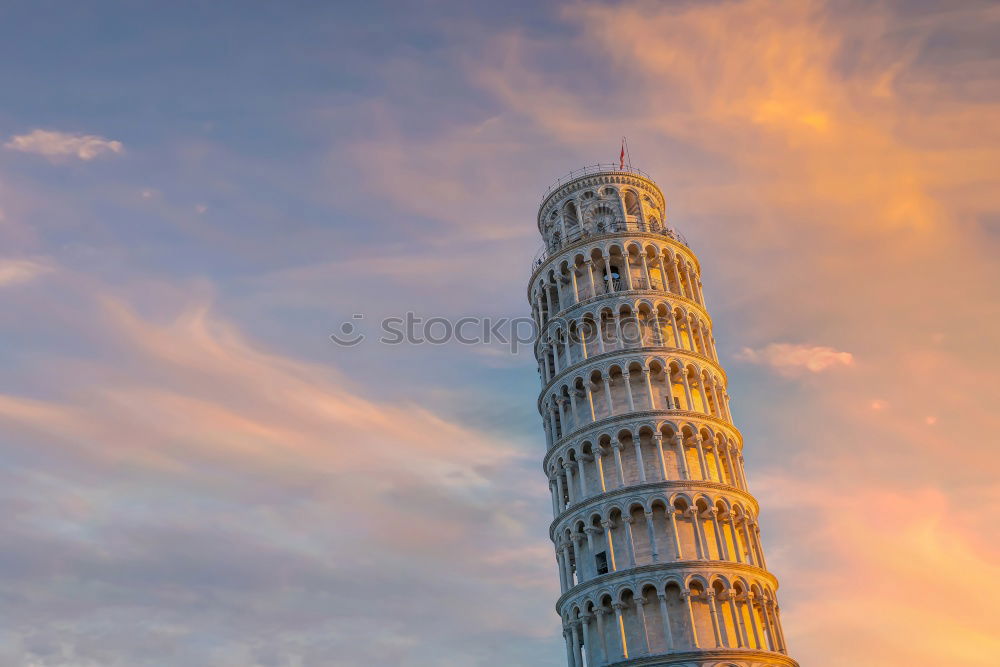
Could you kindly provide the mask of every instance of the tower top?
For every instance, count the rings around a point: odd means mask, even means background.
[[[661,212],[665,211],[665,197],[651,176],[637,167],[615,163],[598,163],[572,171],[560,178],[546,190],[539,205],[537,222],[539,231],[544,232],[544,223],[547,218],[558,214],[559,208],[565,205],[568,198],[576,198],[578,191],[587,199],[600,199],[623,196],[622,188],[638,190],[637,195],[641,195]],[[578,201],[574,203],[578,208],[583,202]]]

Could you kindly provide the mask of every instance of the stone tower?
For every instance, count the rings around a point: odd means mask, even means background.
[[[758,504],[749,492],[743,468],[742,440],[729,411],[725,372],[719,363],[701,287],[699,261],[682,236],[666,221],[664,195],[649,177],[631,166],[597,165],[570,174],[547,191],[537,214],[544,245],[533,263],[528,295],[540,335],[535,348],[543,387],[538,402],[548,443],[543,468],[550,482],[554,517],[551,527],[562,592],[556,606],[563,623],[569,667],[680,665],[691,667],[753,667],[797,665],[787,654],[776,599],[777,580],[766,568],[757,522]]]

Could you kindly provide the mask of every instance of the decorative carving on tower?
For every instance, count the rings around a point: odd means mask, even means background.
[[[572,173],[547,191],[537,214],[544,245],[533,262],[528,297],[540,333],[535,350],[542,387],[538,402],[548,445],[542,466],[549,479],[554,518],[551,528],[562,593],[555,608],[562,619],[569,667],[656,665],[771,667],[798,665],[787,655],[775,594],[779,582],[766,568],[757,527],[758,504],[748,489],[743,469],[742,436],[732,423],[724,369],[720,366],[702,291],[699,261],[682,236],[667,222],[664,195],[648,176],[630,166],[599,165]]]

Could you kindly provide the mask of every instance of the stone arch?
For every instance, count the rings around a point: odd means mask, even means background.
[[[564,203],[562,207],[563,217],[567,230],[572,227],[579,226],[579,219],[577,207],[574,201],[570,200]]]
[[[630,216],[634,216],[638,218],[641,216],[641,210],[639,197],[635,190],[631,188],[626,188],[623,192],[623,198],[626,214]]]

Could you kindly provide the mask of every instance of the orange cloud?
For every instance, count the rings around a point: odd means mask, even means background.
[[[1000,366],[1000,318],[996,314],[1000,246],[990,227],[999,205],[1000,142],[993,119],[1000,111],[998,89],[982,68],[1000,66],[996,50],[969,41],[970,57],[940,57],[940,45],[999,19],[993,8],[945,8],[917,15],[881,2],[854,13],[828,3],[747,0],[725,3],[584,3],[565,8],[562,17],[580,30],[566,39],[497,38],[506,55],[477,62],[476,82],[506,105],[509,114],[551,135],[559,146],[575,143],[613,155],[615,135],[628,132],[635,164],[654,174],[666,193],[671,216],[699,252],[720,347],[732,340],[737,358],[789,375],[818,378],[805,392],[777,397],[764,378],[733,390],[734,404],[746,410],[747,461],[751,467],[767,465],[766,477],[751,474],[751,489],[761,493],[764,522],[778,526],[771,560],[780,577],[791,653],[807,665],[948,663],[989,665],[997,651],[992,613],[977,616],[969,610],[996,609],[994,586],[972,591],[977,582],[995,580],[998,540],[982,531],[995,509],[997,452],[987,444],[999,425],[988,391]],[[547,55],[578,53],[590,66],[578,80],[546,65]],[[789,338],[836,341],[837,348],[767,342]],[[963,564],[961,583],[951,576],[950,560]],[[969,605],[952,613],[956,601],[968,595]],[[781,492],[768,488],[780,476]]]
[[[814,520],[799,523],[795,544],[774,545],[768,564],[783,576],[809,588],[806,595],[795,595],[796,603],[783,608],[783,620],[793,633],[792,651],[808,649],[807,655],[829,656],[831,665],[845,659],[871,665],[915,665],[956,662],[974,667],[991,665],[1000,646],[999,627],[994,617],[984,611],[992,608],[1000,591],[1000,568],[990,549],[984,547],[981,523],[954,519],[965,512],[945,492],[932,487],[910,488],[883,484],[881,489],[867,484],[853,486],[818,484],[813,481],[771,475],[755,480],[754,489],[765,504],[780,509],[771,511],[771,525],[801,510],[809,513]]]

